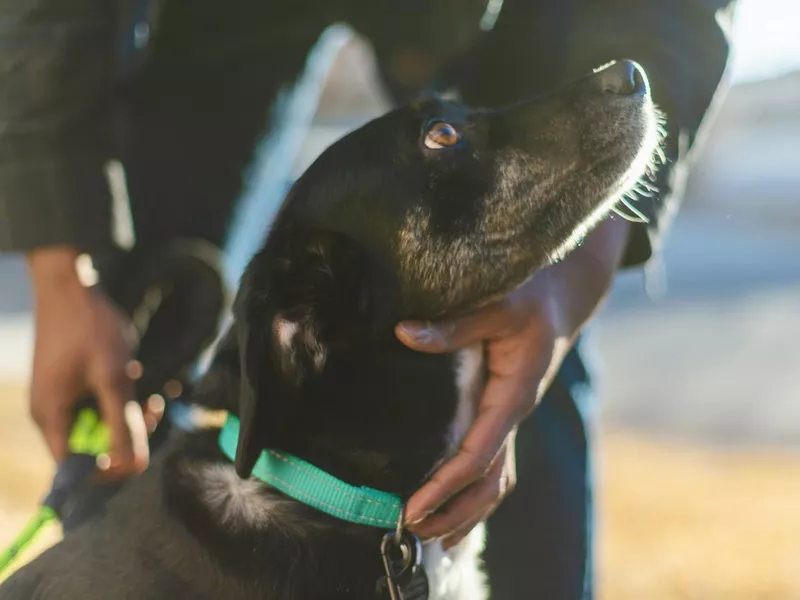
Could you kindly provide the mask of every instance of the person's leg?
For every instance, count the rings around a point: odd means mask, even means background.
[[[560,600],[589,600],[593,599],[592,546],[592,487],[587,416],[581,412],[593,399],[590,378],[576,348],[567,357],[555,383],[535,411],[520,427],[517,437],[517,486],[487,523],[486,569],[489,574],[493,600],[535,599]]]

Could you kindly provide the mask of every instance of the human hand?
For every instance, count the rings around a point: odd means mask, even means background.
[[[427,327],[422,324],[404,323],[396,328],[399,339],[413,349],[425,352],[450,352],[478,343],[485,343],[487,383],[479,403],[476,419],[462,442],[459,452],[439,469],[432,477],[408,502],[409,526],[423,538],[441,538],[446,547],[455,545],[480,522],[488,517],[515,485],[514,438],[517,425],[531,411],[550,379],[549,372],[559,361],[554,361],[559,344],[568,346],[568,341],[559,338],[558,313],[553,308],[547,288],[549,278],[542,272],[502,300],[461,318]]]
[[[141,472],[149,462],[148,430],[153,431],[164,409],[154,404],[144,413],[134,400],[133,383],[141,368],[132,358],[136,337],[132,324],[101,292],[85,287],[79,279],[75,264],[77,256],[71,249],[40,249],[27,256],[34,290],[36,330],[30,406],[32,417],[42,432],[54,458],[59,462],[67,455],[69,436],[77,400],[89,392],[97,399],[100,411],[110,433],[110,448],[108,460],[100,461],[107,477],[114,478]]]
[[[628,226],[623,221],[608,220],[598,226],[581,246],[560,263],[544,269],[502,300],[461,318],[437,324],[412,322],[398,324],[396,331],[398,339],[411,348],[422,352],[447,353],[480,342],[485,344],[488,380],[478,406],[477,416],[465,437],[457,454],[438,469],[431,478],[407,503],[408,526],[424,539],[439,538],[447,548],[455,545],[492,513],[515,484],[514,440],[517,424],[531,412],[550,384],[580,329],[595,310],[606,293],[618,265],[627,236]]]

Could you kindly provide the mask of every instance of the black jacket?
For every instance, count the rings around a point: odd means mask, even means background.
[[[119,58],[131,44],[131,11],[143,10],[143,0],[0,0],[0,251],[24,251],[41,246],[67,244],[89,251],[112,245],[111,202],[103,166],[113,155],[110,132],[112,96],[126,65]],[[674,167],[690,149],[722,78],[728,55],[728,36],[733,0],[506,0],[495,27],[449,68],[469,102],[486,105],[513,101],[537,92],[531,81],[546,82],[541,73],[549,73],[552,85],[583,74],[602,63],[622,57],[640,61],[650,77],[654,98],[668,116],[668,165],[661,170],[658,196],[640,201],[637,208],[649,216],[650,224],[635,227],[625,260],[626,264],[639,264],[648,258],[675,202],[672,191],[680,171]]]

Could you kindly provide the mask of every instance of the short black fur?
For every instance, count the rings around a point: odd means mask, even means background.
[[[378,552],[381,530],[345,523],[311,509],[256,481],[244,481],[262,449],[271,448],[293,453],[349,483],[374,487],[408,497],[452,450],[451,427],[463,395],[456,382],[457,357],[416,353],[399,344],[393,330],[400,319],[433,319],[463,314],[513,290],[539,269],[567,253],[644,173],[657,142],[656,119],[644,74],[625,61],[543,97],[502,110],[472,110],[457,103],[433,100],[399,109],[369,123],[331,146],[296,183],[273,225],[264,247],[252,260],[240,284],[232,326],[194,399],[238,413],[242,426],[234,469],[216,448],[214,432],[177,437],[156,457],[152,466],[110,503],[107,514],[86,525],[0,586],[0,599],[36,598],[216,598],[274,600],[371,599],[381,571]],[[447,122],[458,130],[458,142],[438,149],[426,141],[432,123]]]

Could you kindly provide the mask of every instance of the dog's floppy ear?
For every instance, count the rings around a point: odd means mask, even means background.
[[[240,431],[236,457],[236,469],[240,476],[248,477],[262,449],[268,444],[273,447],[280,447],[287,434],[294,416],[302,403],[305,384],[313,377],[319,374],[324,366],[327,349],[319,338],[319,328],[313,313],[300,314],[296,312],[282,313],[266,298],[251,294],[235,324],[238,341],[240,371],[239,406]]]
[[[248,477],[261,451],[266,447],[278,448],[288,439],[296,417],[303,406],[309,385],[323,372],[329,352],[344,336],[350,339],[371,320],[372,296],[368,264],[364,250],[344,235],[303,228],[284,226],[272,236],[266,246],[251,262],[243,278],[234,308],[240,367],[239,416],[241,424],[236,459],[236,469],[240,476]]]

